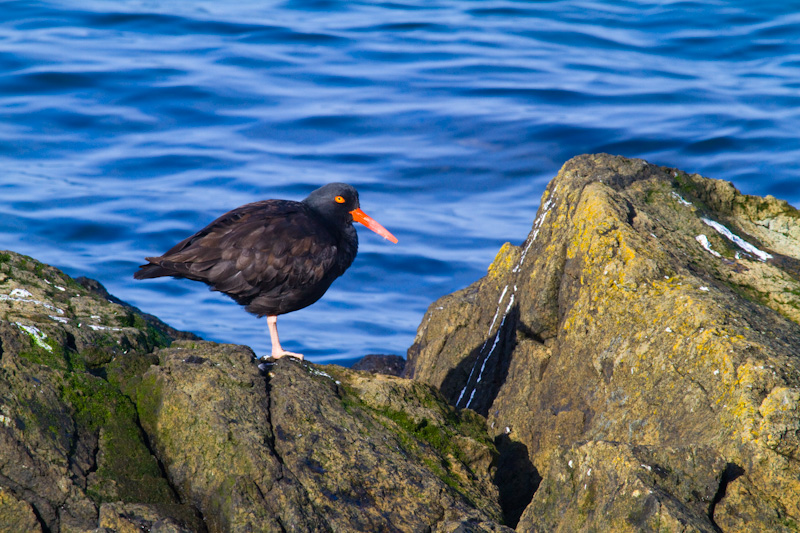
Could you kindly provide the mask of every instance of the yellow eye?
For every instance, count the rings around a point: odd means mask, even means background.
[[[340,204],[345,203],[346,199],[342,196],[337,196],[334,198],[335,202],[340,203]]]

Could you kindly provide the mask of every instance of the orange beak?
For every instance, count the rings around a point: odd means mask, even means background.
[[[398,239],[394,236],[380,224],[366,214],[359,208],[358,208],[350,212],[354,220],[361,223],[371,230],[394,243],[398,243]]]

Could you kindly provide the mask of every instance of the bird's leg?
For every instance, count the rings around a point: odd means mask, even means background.
[[[286,356],[291,356],[303,360],[304,356],[301,354],[285,351],[280,345],[277,327],[277,315],[268,315],[267,318],[268,329],[270,334],[272,349],[271,358],[277,359]]]

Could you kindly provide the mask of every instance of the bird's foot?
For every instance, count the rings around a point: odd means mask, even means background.
[[[273,359],[279,359],[286,356],[293,357],[298,359],[302,361],[304,358],[303,354],[296,353],[287,351],[281,349],[281,350],[277,351],[273,350],[272,354],[269,357]]]

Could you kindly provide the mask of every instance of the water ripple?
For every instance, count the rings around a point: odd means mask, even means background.
[[[361,253],[351,269],[318,304],[281,319],[287,349],[303,351],[313,359],[347,361],[369,352],[405,353],[423,313],[433,299],[477,280],[504,241],[521,242],[530,228],[544,186],[569,156],[605,150],[730,180],[750,194],[772,194],[799,205],[800,6],[796,1],[720,3],[704,2],[458,0],[355,2],[330,1],[221,4],[205,0],[154,4],[145,0],[33,2],[10,0],[0,12],[0,157],[5,173],[0,181],[3,245],[63,267],[72,274],[96,276],[116,294],[178,326],[220,341],[249,343],[262,354],[268,345],[264,324],[248,316],[228,299],[193,282],[166,280],[135,284],[130,276],[144,256],[159,253],[232,207],[267,197],[301,198],[321,183],[346,180],[360,189],[364,209],[401,238],[395,247],[368,232],[361,232]]]

